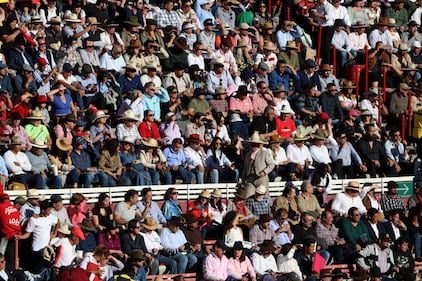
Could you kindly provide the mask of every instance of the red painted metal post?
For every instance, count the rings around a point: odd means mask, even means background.
[[[272,15],[272,7],[273,9],[272,4],[272,0],[269,0],[268,3],[268,11],[267,12]]]
[[[290,21],[291,19],[291,10],[289,6],[287,9],[287,20]]]
[[[383,74],[383,96],[385,102],[386,98],[386,94],[387,96],[386,90],[387,74],[387,69],[384,69]]]
[[[334,46],[332,46],[333,50],[333,72],[334,76],[336,76],[337,66],[336,59],[337,61],[336,52],[336,47]]]
[[[405,114],[403,114],[401,115],[402,131],[401,129],[402,140],[405,140],[406,137],[405,136],[406,129],[405,128],[406,123],[405,120]]]
[[[321,43],[322,35],[322,26],[319,26],[318,40],[317,51],[317,62],[315,63],[319,64],[320,59],[321,55],[321,45],[322,41]]]
[[[408,137],[410,138],[412,135],[412,119],[413,115],[412,108],[412,101],[411,103],[412,96],[412,92],[409,92],[408,97],[408,112],[407,116],[408,120],[407,124],[408,126]]]
[[[19,268],[19,239],[16,239],[15,237],[15,270],[18,270]]]
[[[369,61],[368,63],[369,57],[369,53],[368,48],[369,47],[365,46],[365,91],[368,91],[369,87]]]

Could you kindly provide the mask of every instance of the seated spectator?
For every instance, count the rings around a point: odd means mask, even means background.
[[[296,127],[294,119],[294,112],[290,107],[290,105],[289,105],[283,104],[285,105],[282,105],[279,111],[279,118],[276,118],[276,129],[278,136],[280,136],[283,141],[291,142],[294,135],[296,131]]]
[[[78,251],[83,251],[83,254],[89,253],[89,254],[93,252],[97,246],[96,230],[90,218],[86,218],[80,223],[76,225],[82,230],[82,231],[84,235],[85,239],[81,241],[80,242],[77,246],[76,249]]]
[[[184,234],[179,227],[184,225],[184,219],[181,217],[172,217],[168,222],[168,226],[164,228],[160,234],[160,238],[164,249],[168,252],[172,259],[177,262],[177,272],[180,274],[187,272],[192,272],[196,271],[197,261],[196,256],[189,252],[189,250],[186,244],[187,242],[186,238]]]
[[[375,194],[375,189],[379,187],[380,186],[370,183],[365,183],[363,186],[361,193],[360,191],[360,196],[364,205],[368,211],[370,208],[374,208],[382,213],[382,210],[380,205],[379,200]]]
[[[122,142],[125,136],[131,136],[137,146],[138,145],[140,144],[141,137],[138,130],[137,125],[136,127],[135,122],[137,122],[140,120],[138,118],[132,110],[126,110],[123,114],[123,116],[119,119],[123,120],[123,123],[117,125],[116,129],[116,133],[117,139]]]
[[[163,214],[158,205],[155,201],[152,200],[152,189],[148,187],[146,187],[142,189],[141,194],[141,200],[139,200],[136,204],[137,210],[139,210],[144,218],[149,217],[153,218],[154,220],[155,221],[161,225],[166,224],[166,219],[163,215]]]
[[[394,277],[398,280],[413,280],[417,277],[414,272],[415,261],[409,248],[409,240],[405,237],[400,237],[396,242],[393,248],[394,263],[398,268],[399,270]]]
[[[395,243],[399,238],[404,237],[408,239],[408,233],[406,224],[403,222],[401,217],[402,211],[401,209],[394,209],[396,210],[391,210],[388,214],[388,219],[387,221],[383,223],[385,228],[386,233],[389,234],[392,243],[395,244]]]
[[[92,219],[94,226],[101,231],[104,231],[108,229],[113,225],[114,225],[114,221],[113,212],[110,206],[110,197],[105,193],[100,193],[98,197],[98,201],[96,202],[94,207],[92,210],[92,215],[93,213]]]
[[[265,275],[269,275],[273,277],[273,278],[277,277],[278,270],[275,258],[273,254],[277,249],[274,245],[273,240],[266,240],[261,243],[258,246],[260,250],[259,252],[254,252],[251,257],[252,264],[258,278],[265,278]]]
[[[31,171],[33,175],[39,178],[39,181],[37,181],[36,186],[38,188],[44,189],[48,186],[57,189],[61,189],[63,185],[62,182],[62,178],[58,174],[54,174],[52,170],[52,166],[48,158],[47,153],[42,149],[46,149],[47,147],[43,141],[39,139],[35,139],[31,144],[31,149],[25,153],[30,163],[32,163],[31,167]]]
[[[340,237],[344,237],[346,241],[352,248],[357,250],[355,251],[360,251],[369,241],[369,234],[367,229],[365,225],[361,219],[361,214],[358,208],[352,206],[348,211],[348,217],[344,218],[341,223],[339,230],[340,234]]]
[[[204,184],[204,179],[206,160],[206,155],[201,145],[202,142],[198,134],[192,134],[186,139],[188,146],[184,148],[184,153],[186,157],[186,162],[187,168],[189,172],[195,175],[197,184]]]
[[[366,213],[366,209],[359,197],[359,192],[361,191],[360,187],[360,183],[356,181],[350,181],[345,188],[345,192],[337,193],[332,203],[331,210],[335,215],[347,217],[350,207],[356,207],[359,211],[362,214]]]
[[[311,169],[311,165],[313,160],[308,148],[304,145],[304,141],[309,139],[309,137],[305,135],[301,132],[296,132],[294,139],[294,143],[288,145],[286,151],[286,155],[295,166],[296,172],[291,174],[290,175],[290,179],[293,181],[297,180],[301,178],[307,178],[309,173]]]
[[[233,247],[236,241],[243,241],[245,245],[245,247],[249,249],[253,246],[253,244],[247,241],[245,241],[245,237],[241,227],[240,228],[239,222],[239,218],[240,216],[234,211],[229,211],[226,215],[223,220],[224,232],[224,240],[225,244],[229,247]]]
[[[70,220],[67,210],[64,206],[63,201],[63,199],[60,194],[52,194],[50,198],[50,202],[51,202],[53,207],[51,211],[51,214],[55,216],[59,219],[60,223],[62,226],[64,225],[68,227],[69,230],[72,226],[73,226]]]
[[[295,198],[296,198],[296,187],[290,182],[286,182],[285,188],[284,188],[282,196],[277,197],[272,208],[276,211],[281,208],[283,208],[287,210],[289,215],[288,216],[288,221],[293,224],[297,224],[298,219],[300,215]]]
[[[226,204],[223,202],[222,195],[221,191],[217,188],[211,193],[211,197],[209,203],[209,210],[208,212],[212,225],[220,225],[223,223],[223,219],[226,214]]]
[[[177,117],[176,113],[172,112],[168,112],[165,118],[165,122],[162,122],[159,129],[160,130],[160,134],[163,139],[166,138],[168,139],[167,143],[170,144],[172,143],[174,139],[178,138],[183,140],[180,128],[178,124],[177,123]]]
[[[145,171],[144,167],[141,163],[141,159],[137,159],[137,155],[135,154],[134,147],[135,143],[132,137],[126,135],[121,142],[119,151],[120,159],[122,164],[123,174],[131,181],[131,185],[140,186],[144,185],[151,184],[151,179],[149,173]]]
[[[81,137],[75,137],[72,141],[73,146],[73,150],[71,154],[72,163],[78,172],[78,184],[87,188],[92,187],[92,183],[98,183],[102,186],[108,182],[108,180],[104,172],[97,169],[97,167],[93,166],[91,161],[91,157],[87,151],[84,147],[86,143],[85,139]],[[74,182],[70,182],[71,186],[75,184]]]
[[[274,161],[275,165],[274,170],[270,173],[269,178],[270,181],[279,181],[282,179],[287,179],[290,174],[294,173],[294,165],[289,162],[291,161],[287,158],[285,150],[281,145],[281,140],[278,134],[270,137],[269,145]]]
[[[384,144],[389,172],[388,173],[389,175],[396,176],[400,174],[406,173],[410,170],[409,163],[409,156],[401,139],[400,132],[398,129],[392,129],[390,132],[390,137]]]
[[[322,212],[321,208],[317,199],[313,193],[314,192],[314,188],[312,184],[308,181],[306,180],[302,182],[301,189],[301,193],[294,199],[296,199],[298,211],[302,213],[305,212],[310,213],[315,219],[319,218]]]
[[[202,261],[205,257],[205,253],[203,252],[202,245],[203,241],[201,232],[198,228],[198,220],[195,216],[191,214],[188,214],[184,217],[186,217],[186,225],[187,227],[183,229],[183,233],[185,234],[186,239],[190,244],[192,253],[197,257],[198,261],[198,266]]]
[[[40,111],[35,111],[35,110],[30,113],[32,114],[26,119],[30,120],[29,122],[25,127],[30,142],[34,142],[36,140],[34,139],[39,139],[45,143],[49,148],[51,148],[52,142],[49,132],[48,128],[40,122],[44,119]]]
[[[329,172],[329,166],[323,163],[318,165],[313,174],[311,178],[311,184],[313,185],[314,189],[313,194],[316,198],[318,203],[322,207],[326,205],[328,200],[328,192],[330,192],[332,188],[332,179],[333,179]]]
[[[246,255],[244,247],[242,241],[236,241],[233,246],[233,256],[229,260],[228,272],[229,278],[232,278],[236,280],[242,280],[245,276],[248,280],[255,281],[256,277],[255,271],[250,260]]]
[[[225,280],[228,278],[229,270],[229,261],[224,252],[228,249],[222,240],[217,240],[213,247],[213,251],[205,258],[203,267],[204,279],[207,281]]]
[[[293,243],[297,244],[302,244],[305,239],[309,236],[315,237],[316,235],[316,225],[315,220],[312,216],[311,214],[304,212],[305,213],[301,213],[299,223],[295,225],[293,225],[292,230],[294,237]]]
[[[162,212],[166,220],[170,220],[172,216],[181,216],[182,214],[181,206],[179,204],[177,200],[178,196],[178,192],[176,188],[172,187],[168,188],[164,196],[164,201],[162,207]]]
[[[284,245],[283,246],[280,253],[277,258],[277,264],[278,272],[286,274],[286,273],[293,278],[295,278],[292,276],[296,276],[300,281],[302,278],[302,273],[300,269],[297,261],[294,257],[297,248],[296,246],[289,243]]]
[[[384,215],[378,210],[374,208],[369,208],[368,211],[367,215],[367,219],[361,221],[365,224],[368,231],[369,237],[369,243],[376,243],[381,236],[386,233],[385,224],[383,223],[384,217]]]
[[[27,199],[20,209],[20,224],[22,225],[26,225],[26,224],[30,217],[32,217],[35,213],[37,216],[40,212],[40,208],[39,206],[40,200],[44,198],[44,197],[40,195],[39,191],[35,189],[29,189],[27,192]]]
[[[283,246],[286,244],[290,244],[292,241],[294,237],[293,233],[292,233],[290,225],[288,221],[288,211],[283,208],[279,208],[275,213],[274,219],[270,221],[270,227],[273,229],[277,236],[277,244],[281,246]]]
[[[124,196],[124,201],[122,202],[117,203],[116,206],[114,210],[114,221],[115,221],[117,225],[125,226],[129,223],[128,222],[136,218],[141,218],[143,217],[141,212],[137,209],[136,205],[138,201],[138,192],[135,190],[131,189],[126,192]]]
[[[222,139],[218,137],[214,137],[211,143],[211,147],[207,152],[206,165],[209,171],[210,175],[210,183],[238,182],[239,172],[232,163],[227,157],[224,153],[222,149]]]
[[[186,163],[187,161],[183,148],[183,142],[180,138],[176,138],[172,141],[172,145],[164,149],[163,153],[167,161],[167,165],[169,166],[172,177],[173,183],[179,176],[183,181],[183,183],[191,183],[193,178],[194,174],[189,171]]]
[[[78,226],[72,228],[72,231],[69,230],[68,225],[64,224],[57,230],[59,236],[51,239],[50,244],[54,247],[60,247],[60,254],[54,263],[54,268],[59,268],[63,266],[67,267],[71,266],[74,261],[76,257],[76,251],[75,249],[79,242],[84,240],[85,238],[81,230]]]
[[[148,253],[155,257],[155,258],[160,264],[164,264],[167,268],[170,274],[177,274],[178,272],[177,261],[163,255],[163,246],[160,237],[156,231],[158,229],[161,227],[160,224],[151,217],[146,217],[141,225],[142,226],[142,230],[140,234],[143,236]]]
[[[140,141],[145,146],[144,150],[141,150],[139,156],[139,161],[144,167],[146,171],[144,171],[150,175],[151,181],[153,185],[158,185],[159,181],[163,184],[172,184],[172,175],[170,171],[170,167],[167,165],[167,161],[162,151],[159,147],[158,142],[155,138],[146,138]]]
[[[138,128],[141,138],[145,139],[149,139],[150,138],[155,139],[159,142],[161,142],[161,138],[159,133],[158,126],[156,122],[154,122],[154,112],[151,110],[145,110],[144,113],[144,120],[140,123]]]
[[[266,188],[264,185],[260,185],[255,189],[255,194],[249,197],[246,201],[246,206],[255,217],[257,219],[263,214],[271,214],[271,198],[266,197]]]
[[[115,224],[111,224],[104,230],[98,233],[98,245],[101,246],[101,245],[105,246],[110,250],[110,254],[120,259],[126,259],[129,257],[122,252],[121,244],[119,236],[119,230],[117,225]]]
[[[74,193],[70,199],[69,206],[68,205],[67,210],[71,222],[74,226],[80,223],[86,218],[89,213],[87,206],[87,203],[88,199],[80,193]]]
[[[402,198],[398,194],[398,186],[397,182],[393,181],[388,181],[387,186],[388,191],[383,194],[381,198],[381,203],[380,201],[381,208],[386,215],[387,216],[388,216],[390,211],[398,209],[399,210],[403,211],[407,211],[407,209],[404,203]]]
[[[270,225],[270,223],[273,219],[274,218],[270,216],[270,214],[266,213],[268,214],[261,214],[259,217],[259,222],[253,226],[250,230],[249,236],[249,240],[252,244],[253,245],[258,245],[265,242],[265,240],[270,240],[274,242],[274,243],[278,245],[278,239],[277,235],[275,231]]]
[[[375,177],[377,173],[378,174],[383,174],[383,168],[382,164],[385,159],[386,154],[385,153],[385,149],[378,139],[376,135],[376,129],[374,125],[366,125],[366,134],[363,139],[359,140],[357,143],[356,148],[361,158],[364,165],[366,166],[371,177]]]
[[[22,143],[22,150],[25,151],[29,149],[30,147],[30,142],[27,134],[25,128],[21,125],[22,120],[22,116],[17,112],[12,112],[10,118],[10,125],[6,125],[6,130],[5,134],[7,135],[8,134],[10,139],[10,141],[13,136],[17,136],[21,139]]]
[[[105,279],[107,277],[112,277],[114,271],[122,270],[124,266],[122,262],[115,258],[111,255],[109,249],[104,246],[97,246],[94,251],[92,255],[86,256],[81,263],[79,267],[89,272],[93,275],[93,280],[98,281],[102,279],[103,274]]]
[[[314,273],[313,268],[313,263],[316,251],[316,240],[311,237],[307,237],[303,242],[303,247],[302,249],[295,252],[295,258],[303,275],[306,279],[304,280],[316,280],[311,278]],[[307,279],[310,278],[312,279]]]

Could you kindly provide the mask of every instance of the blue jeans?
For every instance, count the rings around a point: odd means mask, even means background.
[[[228,182],[232,183],[233,182],[238,182],[239,175],[239,171],[236,169],[233,170],[228,168],[215,168],[211,170],[210,171],[210,183],[218,183],[222,182],[223,183]]]
[[[91,187],[92,183],[98,183],[102,186],[105,186],[105,184],[108,184],[108,180],[107,176],[104,172],[100,171],[96,172],[82,172],[80,173],[78,183],[83,185],[86,188]]]
[[[170,274],[176,274],[178,273],[177,262],[174,260],[170,258],[164,256],[160,254],[158,254],[155,258],[160,264],[164,264],[166,267],[168,271],[169,269]]]
[[[175,255],[170,258],[174,260],[177,262],[177,273],[180,274],[184,273],[187,271],[191,271],[189,272],[196,271],[193,269],[195,269],[197,262],[197,258],[195,255],[191,254],[183,254],[179,253]]]
[[[29,174],[16,175],[10,180],[15,181],[16,181],[24,184],[29,186],[29,188],[44,189],[46,189],[46,182],[41,174],[37,174],[27,173]]]
[[[61,176],[52,176],[48,178],[43,177],[43,178],[45,181],[46,185],[52,188],[57,189],[61,189],[63,187],[62,180]]]
[[[194,174],[196,178],[196,184],[203,184],[204,182],[204,172],[200,172],[198,167],[193,168],[190,172]]]
[[[170,168],[173,182],[178,176],[183,180],[184,185],[185,184],[190,184],[192,181],[194,174],[186,170],[183,166],[179,165],[177,170],[176,171],[171,168]]]

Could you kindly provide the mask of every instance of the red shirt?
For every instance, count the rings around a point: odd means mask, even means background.
[[[140,134],[142,138],[149,138],[160,139],[160,135],[157,124],[154,122],[153,122],[149,124],[145,121],[141,123],[140,124],[138,128],[139,134]]]
[[[29,108],[21,103],[18,103],[10,112],[10,114],[14,112],[16,112],[20,114],[22,118],[22,119],[26,119],[28,117],[29,113]]]
[[[280,118],[276,118],[276,130],[279,136],[282,138],[286,139],[291,137],[293,132],[296,131],[296,127],[293,119],[289,118],[285,121],[281,120]]]
[[[18,209],[8,200],[1,202],[0,205],[0,234],[3,238],[4,235],[8,240],[12,238],[16,235],[21,235],[20,218],[20,213]]]

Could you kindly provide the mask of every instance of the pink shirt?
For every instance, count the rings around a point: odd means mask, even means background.
[[[264,111],[265,108],[269,105],[267,99],[266,99],[262,96],[259,94],[254,94],[252,97],[252,103],[254,114],[255,116],[259,116],[263,115]]]
[[[224,255],[221,259],[218,257],[213,253],[212,253],[207,256],[205,260],[203,269],[204,271],[204,277],[206,281],[211,281],[226,280],[228,276],[228,272],[229,262],[228,258]]]
[[[247,97],[243,100],[239,100],[241,99],[234,97],[230,99],[229,109],[234,111],[235,110],[239,110],[242,112],[248,112],[252,110],[253,110],[252,102],[250,98],[251,97]]]
[[[238,260],[233,258],[233,257],[229,259],[228,275],[236,279],[241,279],[244,274],[248,273],[251,278],[253,278],[256,276],[255,271],[248,257],[246,256],[244,261],[242,263]]]
[[[86,204],[87,206],[87,200],[83,200],[79,205],[69,205],[69,207],[67,209],[68,214],[71,221],[72,225],[77,225],[82,222],[85,217],[86,217],[87,209]]]
[[[352,46],[352,50],[362,50],[366,47],[364,46],[368,46],[368,49],[372,49],[371,48],[368,42],[367,35],[368,34],[364,33],[360,35],[356,32],[353,32],[349,34],[349,38],[351,42]]]

